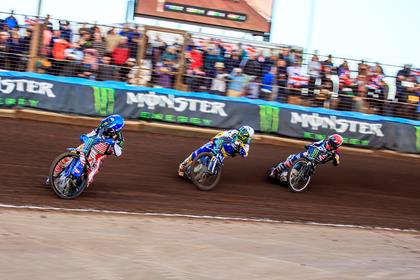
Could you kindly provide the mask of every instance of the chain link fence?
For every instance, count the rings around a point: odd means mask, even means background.
[[[188,33],[183,31],[149,26],[121,24],[117,25],[107,25],[72,22],[48,17],[40,19],[32,16],[0,12],[1,23],[0,40],[0,69],[15,71],[27,71],[60,76],[76,77],[101,81],[112,80],[142,86],[170,88],[194,92],[206,92],[234,97],[245,97],[307,106],[415,119],[419,119],[419,99],[420,95],[419,76],[420,71],[406,65],[403,69],[392,66],[399,70],[397,76],[385,75],[381,64],[305,53],[302,48],[297,47],[219,37],[198,33]],[[333,60],[342,59],[341,65],[334,65]]]

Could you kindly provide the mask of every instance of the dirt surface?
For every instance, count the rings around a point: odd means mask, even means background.
[[[220,184],[212,192],[200,192],[190,183],[178,177],[176,173],[178,163],[194,149],[207,141],[206,137],[184,137],[160,134],[126,133],[126,146],[122,158],[107,158],[92,187],[76,200],[68,201],[58,199],[51,190],[42,184],[52,161],[68,147],[77,146],[79,135],[90,130],[86,127],[0,118],[2,133],[0,140],[0,203],[8,204],[52,206],[70,208],[89,208],[145,212],[156,212],[263,218],[292,221],[306,221],[412,229],[420,229],[420,185],[419,160],[368,155],[343,153],[341,166],[336,168],[329,164],[318,168],[310,187],[304,194],[292,194],[287,188],[271,183],[266,177],[269,167],[282,160],[289,154],[299,152],[296,148],[253,143],[248,159],[235,158],[226,160]]]
[[[420,261],[420,235],[416,233],[393,232],[381,230],[368,230],[274,223],[239,222],[167,217],[150,217],[139,215],[125,215],[49,212],[43,211],[11,210],[0,208],[0,280],[42,280],[46,279],[63,280],[83,279],[98,280],[146,279],[151,280],[184,280],[251,279],[266,280],[271,279],[296,280],[300,279],[325,280],[375,279],[398,280],[419,279]]]

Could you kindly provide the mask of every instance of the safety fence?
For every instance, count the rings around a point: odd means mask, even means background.
[[[250,125],[260,132],[291,137],[315,140],[323,139],[327,134],[338,133],[342,134],[346,144],[361,147],[389,149],[412,153],[420,153],[420,121],[351,112],[344,112],[322,108],[313,108],[270,101],[254,100],[242,97],[236,98],[204,93],[192,93],[169,89],[134,86],[112,81],[100,82],[79,78],[59,77],[42,74],[14,72],[0,72],[0,108],[29,108],[57,112],[93,116],[104,116],[117,113],[129,119],[138,119],[225,129],[245,125]]]
[[[238,41],[232,38],[216,38],[203,34],[191,34],[183,31],[157,27],[120,25],[116,26],[70,22],[48,17],[41,19],[24,15],[16,15],[16,26],[10,18],[7,24],[3,24],[0,34],[0,69],[50,74],[58,76],[77,77],[100,81],[119,81],[142,86],[167,88],[193,92],[204,92],[222,96],[251,98],[305,106],[415,119],[419,118],[420,87],[418,81],[419,70],[406,69],[392,86],[388,82],[380,64],[369,65],[362,61],[357,65],[358,69],[350,69],[348,63],[344,61],[340,66],[335,66],[333,62],[334,57],[326,57],[322,62],[320,57],[303,53],[302,48],[273,44]],[[0,18],[9,18],[10,14],[0,13]],[[396,93],[390,93],[389,87],[396,87]]]

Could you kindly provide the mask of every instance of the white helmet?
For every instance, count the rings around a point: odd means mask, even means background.
[[[248,139],[253,137],[254,133],[254,129],[252,127],[248,126],[243,126],[238,129],[238,137],[242,142],[246,142]]]

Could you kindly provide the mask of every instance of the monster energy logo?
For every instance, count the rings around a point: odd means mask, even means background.
[[[416,127],[416,148],[417,152],[420,152],[420,127]]]
[[[319,150],[314,148],[313,148],[311,152],[311,155],[309,155],[313,158],[316,158],[319,152]]]
[[[280,109],[276,107],[264,105],[260,105],[259,107],[260,121],[260,130],[264,132],[277,132],[279,128],[279,113]]]
[[[112,88],[104,88],[93,86],[94,104],[95,112],[103,116],[106,116],[114,113],[115,95],[115,90]]]

